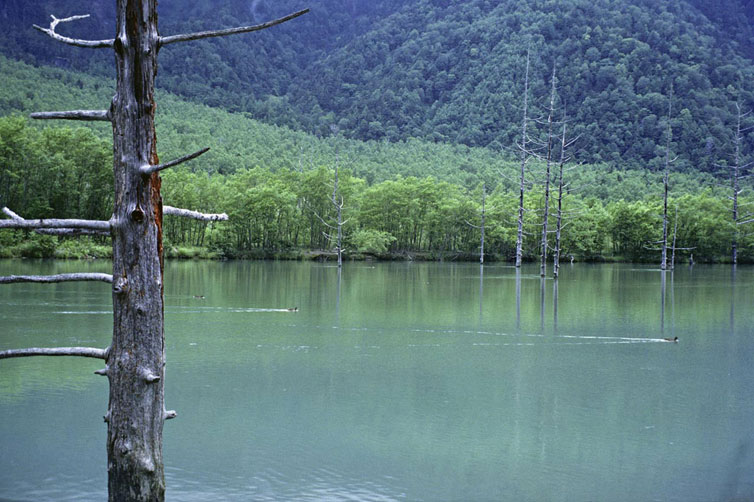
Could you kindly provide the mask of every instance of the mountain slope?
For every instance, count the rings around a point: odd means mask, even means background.
[[[710,170],[728,144],[734,100],[740,87],[742,102],[754,104],[754,64],[721,42],[719,29],[686,2],[601,0],[537,1],[484,1],[444,2],[424,0],[384,21],[379,27],[317,63],[305,81],[292,91],[295,103],[313,115],[319,107],[332,113],[342,129],[354,137],[391,140],[412,136],[433,140],[499,148],[511,146],[519,134],[526,47],[534,53],[532,95],[541,108],[548,94],[549,77],[555,64],[561,101],[566,104],[576,133],[582,135],[585,160],[657,166],[661,153],[663,123],[671,82],[674,87],[675,152],[690,166]]]
[[[657,168],[662,163],[667,97],[673,84],[673,153],[679,155],[679,168],[710,171],[729,155],[736,99],[746,109],[754,107],[753,0],[558,0],[313,0],[164,0],[160,2],[161,33],[166,34],[260,22],[309,6],[313,12],[296,21],[254,34],[166,47],[161,54],[158,86],[188,99],[320,135],[329,135],[335,123],[342,134],[354,139],[399,141],[413,138],[515,151],[521,120],[522,84],[526,47],[533,53],[531,98],[536,115],[541,115],[549,93],[549,77],[556,66],[560,108],[565,105],[574,135],[580,135],[580,159],[623,166]],[[0,7],[0,51],[33,64],[53,64],[104,75],[113,73],[109,53],[61,46],[30,28],[32,23],[44,24],[48,13],[63,16],[91,11],[92,18],[61,27],[62,32],[99,38],[112,36],[112,0],[6,0]],[[748,136],[746,152],[754,150],[754,136]]]

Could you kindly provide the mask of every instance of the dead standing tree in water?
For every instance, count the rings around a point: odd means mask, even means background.
[[[546,151],[546,170],[544,178],[544,203],[542,221],[542,228],[540,250],[541,255],[540,272],[540,277],[545,277],[546,273],[546,264],[548,245],[548,227],[550,196],[551,169],[553,150],[553,127],[555,106],[556,88],[555,68],[553,68],[551,87],[551,92],[547,125],[548,129]]]
[[[557,181],[557,199],[555,241],[553,252],[553,278],[558,279],[560,268],[560,258],[562,250],[562,231],[565,225],[563,220],[565,215],[563,208],[563,201],[569,190],[570,183],[564,181],[564,173],[566,166],[571,160],[566,151],[576,142],[578,138],[567,140],[567,118],[564,110],[562,125],[562,130],[560,146],[560,158],[558,166]],[[573,255],[570,260],[573,261]]]
[[[32,118],[108,121],[112,123],[114,162],[114,212],[109,221],[63,220],[28,220],[16,215],[0,222],[0,228],[52,229],[74,233],[78,231],[108,232],[112,236],[113,274],[67,274],[55,276],[11,276],[0,279],[0,283],[77,281],[85,280],[111,283],[114,321],[112,344],[106,349],[80,347],[0,351],[0,358],[47,355],[92,357],[105,360],[105,368],[96,373],[109,377],[110,393],[107,414],[108,491],[110,501],[164,501],[165,487],[162,453],[163,422],[177,414],[164,408],[164,378],[165,370],[164,331],[162,219],[167,210],[162,204],[159,172],[200,155],[201,151],[162,165],[158,161],[154,123],[154,84],[157,68],[157,56],[161,47],[174,43],[256,31],[276,25],[304,14],[305,10],[259,25],[160,37],[157,27],[156,0],[116,0],[116,38],[107,40],[83,40],[66,37],[56,33],[57,24],[87,17],[54,18],[49,28],[34,27],[60,42],[79,47],[112,49],[115,53],[117,78],[115,95],[109,109],[37,113]],[[183,210],[170,210],[179,215],[209,220],[227,219],[226,215],[209,215]]]
[[[480,215],[480,225],[475,225],[467,221],[464,222],[471,227],[480,230],[480,260],[479,258],[480,265],[484,265],[485,241],[485,233],[487,225],[486,220],[486,214],[488,210],[486,207],[486,184],[482,183],[481,187],[482,197]]]
[[[739,198],[743,191],[741,187],[741,179],[747,176],[746,172],[751,168],[754,163],[742,163],[742,158],[741,145],[743,142],[743,134],[752,128],[746,128],[742,126],[743,119],[748,116],[750,112],[742,113],[740,103],[736,101],[736,126],[734,138],[734,149],[733,164],[731,167],[731,183],[732,193],[729,197],[732,203],[732,218],[735,226],[733,230],[733,236],[731,244],[731,256],[733,265],[736,265],[738,261],[738,247],[741,234],[739,226],[749,223],[754,222],[754,213],[740,214],[741,207]]]
[[[527,129],[529,120],[528,111],[529,78],[530,60],[530,51],[527,50],[524,91],[523,112],[521,148],[520,188],[517,227],[516,253],[515,264],[517,268],[521,267],[523,254],[524,216],[524,205],[526,165],[529,158],[529,153],[527,149]]]

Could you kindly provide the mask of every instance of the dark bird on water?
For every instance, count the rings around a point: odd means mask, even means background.
[[[677,336],[673,338],[663,338],[664,341],[668,342],[672,342],[677,343],[679,339]]]
[[[298,311],[298,307],[294,307],[286,309],[291,312],[296,312]]]

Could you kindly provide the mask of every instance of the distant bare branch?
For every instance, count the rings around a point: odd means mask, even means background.
[[[87,347],[61,347],[57,348],[37,348],[15,349],[0,351],[0,359],[37,356],[73,356],[93,358],[106,360],[107,356],[107,350]]]
[[[224,213],[218,214],[207,214],[195,211],[167,206],[163,206],[163,214],[184,217],[198,220],[211,222],[214,221],[224,221],[228,220],[228,215]]]
[[[155,165],[146,165],[141,167],[140,170],[141,174],[146,175],[151,175],[152,173],[161,171],[161,170],[173,167],[187,161],[194,159],[207,152],[211,148],[207,147],[198,151],[180,158],[163,164]]]
[[[114,282],[111,274],[97,273],[70,273],[68,274],[63,274],[40,276],[28,275],[30,276],[18,275],[4,276],[0,277],[0,284],[19,283],[24,283],[28,282],[37,283],[53,283],[64,282],[87,281],[100,281],[110,283]]]
[[[68,111],[38,112],[29,114],[31,118],[41,120],[51,120],[55,119],[85,121],[102,121],[111,122],[112,118],[109,110],[72,110]]]
[[[163,37],[159,38],[159,45],[162,46],[173,43],[190,41],[208,38],[232,35],[257,31],[272,27],[293,19],[309,12],[309,9],[305,9],[284,17],[257,25],[232,28],[219,30],[198,32],[186,34],[182,34]]]
[[[44,28],[37,25],[33,25],[34,28],[46,34],[57,41],[73,46],[89,48],[110,48],[114,46],[114,39],[102,40],[89,40],[75,39],[63,36],[56,33],[55,30],[58,24],[62,22],[68,22],[88,18],[89,14],[77,15],[61,19],[56,18],[54,15],[51,15],[52,20],[50,24],[49,28]]]

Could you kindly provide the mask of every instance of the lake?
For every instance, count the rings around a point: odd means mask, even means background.
[[[517,269],[497,264],[399,263],[345,263],[342,272],[328,264],[288,262],[172,262],[165,271],[166,406],[179,412],[163,429],[168,500],[177,501],[394,501],[754,501],[754,267],[684,266],[670,274],[645,265],[565,265],[558,281],[540,279],[535,264]],[[108,400],[107,379],[93,374],[103,363],[94,359],[37,357],[0,361],[0,501],[100,501],[106,499],[105,413]],[[0,350],[33,346],[108,346],[112,327],[110,286],[101,282],[0,285]],[[108,262],[0,261],[0,275],[109,271]],[[678,335],[679,344],[662,341]]]

